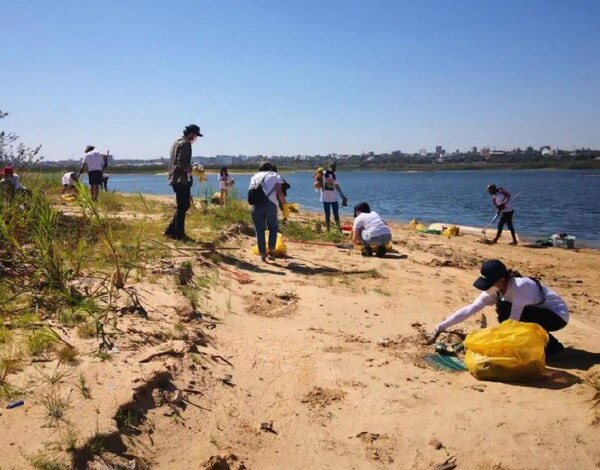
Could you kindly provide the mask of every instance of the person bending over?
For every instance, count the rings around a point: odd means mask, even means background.
[[[278,228],[278,220],[277,216],[278,206],[282,211],[286,201],[282,189],[283,179],[277,172],[273,164],[269,162],[263,162],[260,166],[258,172],[252,176],[249,186],[249,191],[255,191],[260,188],[264,197],[259,201],[250,201],[252,218],[255,228],[258,249],[263,263],[268,259],[275,259],[275,249],[277,240]],[[265,234],[267,226],[269,231],[268,248],[265,244]]]
[[[381,217],[375,212],[371,210],[369,204],[364,201],[354,206],[354,222],[351,236],[353,243],[357,244],[362,243],[364,248],[362,254],[370,257],[374,246],[378,257],[384,257],[386,252],[386,247],[391,240],[391,231],[389,227]]]
[[[519,321],[539,324],[549,335],[549,341],[546,347],[546,356],[551,357],[563,351],[564,347],[550,332],[558,331],[565,327],[569,320],[569,312],[565,301],[556,293],[540,283],[537,279],[529,277],[522,277],[518,272],[507,269],[505,265],[499,260],[493,259],[484,262],[481,267],[480,274],[472,286],[482,291],[472,304],[462,307],[436,326],[429,338],[430,342],[434,342],[438,335],[449,327],[459,323],[470,317],[485,307],[495,305],[499,324],[508,319]]]
[[[79,180],[78,174],[75,172],[67,172],[62,177],[62,186],[63,186],[61,194],[69,193],[70,194],[76,194],[76,184]]]
[[[492,201],[497,211],[497,217],[499,216],[498,226],[496,235],[492,242],[496,244],[501,235],[505,224],[506,224],[511,233],[512,239],[511,245],[517,245],[517,240],[513,223],[514,210],[510,204],[510,193],[502,188],[498,188],[495,184],[489,184],[486,189],[488,193],[492,196]]]

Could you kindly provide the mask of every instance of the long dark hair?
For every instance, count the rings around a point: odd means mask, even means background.
[[[226,167],[222,167],[220,170],[220,176],[224,176],[222,175],[228,176],[228,171]]]

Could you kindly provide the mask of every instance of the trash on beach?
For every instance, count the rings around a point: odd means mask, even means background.
[[[497,326],[484,329],[470,333],[465,339],[464,344],[466,349],[465,364],[473,376],[479,380],[502,381],[510,382],[531,380],[540,376],[545,371],[545,347],[548,341],[548,333],[538,324],[507,320]]]
[[[444,231],[440,234],[443,236],[449,238],[459,235],[460,231],[459,227],[455,225],[451,226],[450,226],[443,230]]]
[[[24,405],[24,400],[19,400],[8,404],[6,407],[7,409],[11,409],[19,407]]]
[[[564,248],[571,249],[575,248],[575,243],[576,237],[569,235],[566,233],[556,233],[551,236],[552,246],[556,247],[560,247]]]
[[[421,223],[419,223],[417,219],[412,219],[409,224],[409,228],[414,229],[412,230],[422,231],[426,230],[426,226]]]
[[[275,257],[285,257],[287,253],[287,248],[285,242],[283,241],[283,237],[281,233],[278,233],[274,253]],[[258,246],[253,244],[252,252],[257,255],[259,254]],[[265,234],[265,244],[268,245],[268,230]]]

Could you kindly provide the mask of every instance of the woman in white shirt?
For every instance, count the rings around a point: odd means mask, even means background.
[[[550,333],[564,328],[569,320],[568,308],[564,300],[557,294],[534,278],[523,277],[518,273],[510,270],[499,260],[493,259],[484,262],[481,268],[480,277],[472,284],[482,292],[473,303],[458,310],[436,326],[430,338],[431,342],[435,341],[438,335],[449,327],[465,320],[487,306],[495,305],[499,323],[508,319],[539,324],[549,335],[549,341],[546,347],[546,356],[552,356],[564,350],[564,346]]]
[[[365,202],[361,202],[354,207],[354,222],[351,236],[353,243],[357,244],[362,243],[364,247],[362,254],[370,257],[374,246],[378,257],[383,257],[386,252],[386,247],[391,240],[391,231],[389,227],[377,213],[371,210],[369,204]]]

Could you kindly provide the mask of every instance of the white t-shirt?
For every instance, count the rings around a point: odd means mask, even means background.
[[[75,180],[73,177],[74,173],[73,172],[69,172],[65,174],[64,174],[62,178],[62,184],[65,185],[72,186],[75,184]]]
[[[510,319],[519,321],[523,310],[526,306],[532,305],[552,311],[562,319],[568,323],[569,319],[568,307],[562,298],[557,294],[546,286],[542,286],[544,293],[545,301],[537,284],[531,279],[527,277],[518,277],[509,279],[507,291],[501,299],[512,303]],[[437,326],[436,331],[443,331],[449,327],[461,322],[475,314],[486,306],[490,306],[496,303],[497,297],[486,292],[482,292],[473,303],[458,310]]]
[[[508,202],[510,198],[500,191],[497,192],[497,193],[493,195],[493,201],[496,207],[500,206],[505,203],[505,207],[501,210],[502,213],[509,212],[513,211],[513,209],[509,202]]]
[[[354,220],[353,228],[356,234],[362,227],[361,236],[368,239],[375,237],[390,234],[392,233],[389,228],[384,222],[380,216],[376,212],[372,211],[369,213],[360,213]]]
[[[83,160],[87,165],[88,172],[93,171],[102,171],[104,166],[104,157],[99,152],[95,151],[89,151],[85,156]]]
[[[329,176],[325,176],[327,172],[324,172],[323,176],[322,187],[320,191],[320,202],[338,202],[338,193],[335,187],[339,182],[337,179],[337,175],[329,173]]]
[[[283,184],[283,180],[281,176],[277,173],[272,171],[267,172],[261,171],[252,176],[250,181],[249,188],[250,189],[256,188],[262,181],[262,187],[265,195],[268,195],[268,199],[272,201],[277,207],[278,204],[275,187],[276,183]]]

